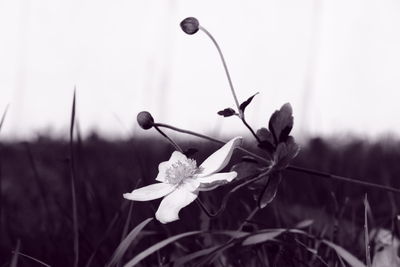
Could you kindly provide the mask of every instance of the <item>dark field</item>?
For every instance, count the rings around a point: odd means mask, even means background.
[[[53,266],[73,266],[74,258],[70,167],[68,142],[39,137],[36,141],[25,143],[2,143],[0,149],[1,162],[0,235],[0,266],[9,266],[19,241],[20,245],[19,251]],[[79,234],[79,266],[85,266],[91,257],[91,266],[103,266],[109,262],[116,248],[127,233],[147,218],[152,217],[158,206],[159,200],[148,202],[134,202],[123,199],[122,194],[131,191],[136,187],[153,183],[158,171],[158,164],[168,159],[173,149],[164,139],[136,139],[110,142],[93,136],[85,140],[76,142],[74,146]],[[242,231],[251,231],[262,228],[291,228],[301,221],[312,219],[314,224],[304,230],[319,238],[324,238],[344,247],[361,260],[365,260],[364,233],[364,196],[367,192],[371,208],[369,228],[384,227],[398,233],[399,221],[395,219],[398,213],[399,196],[382,191],[285,170],[276,198],[271,204],[257,214]],[[303,145],[300,153],[292,164],[305,167],[400,188],[400,143],[394,140],[374,143],[354,140],[343,143],[330,140],[314,139]],[[236,230],[255,205],[259,189],[242,188],[232,196],[222,215],[209,219],[195,203],[181,210],[179,221],[163,225],[154,220],[144,228],[125,254],[123,264],[151,245],[172,235],[195,230]],[[220,266],[292,266],[325,266],[301,245],[315,247],[315,241],[292,235],[283,235],[278,242],[270,242],[248,247],[233,246],[226,250],[215,265]],[[222,236],[197,235],[182,239],[152,254],[140,263],[144,266],[162,266],[182,256],[222,242],[227,238]],[[213,191],[200,193],[201,200],[212,210],[217,209],[224,195],[233,185],[228,184]],[[220,146],[204,142],[180,141],[183,148],[195,148],[200,151],[192,156],[199,162]],[[336,255],[326,247],[320,245],[318,252],[329,266],[340,266]],[[18,258],[18,266],[41,266],[21,254]],[[244,154],[236,150],[231,165],[237,163]],[[248,148],[262,155],[262,151],[255,148]]]

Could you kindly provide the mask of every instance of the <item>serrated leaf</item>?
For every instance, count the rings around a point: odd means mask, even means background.
[[[183,152],[184,155],[189,158],[194,155],[194,154],[198,152],[198,149],[194,148],[190,148]]]
[[[286,142],[278,144],[277,148],[275,154],[274,152],[275,169],[280,170],[285,169],[289,164],[292,159],[296,157],[300,150],[300,148],[297,144],[292,136],[289,136]]]
[[[236,114],[236,111],[234,109],[230,108],[225,108],[224,110],[218,111],[218,115],[225,116],[223,117],[228,117],[232,116]]]
[[[244,113],[244,112],[246,108],[251,102],[256,95],[260,93],[258,91],[257,93],[248,98],[248,99],[240,104],[239,108],[242,113]]]
[[[259,202],[258,204],[261,209],[266,207],[267,205],[273,201],[276,196],[278,188],[282,178],[282,176],[280,172],[275,172],[271,174],[270,175],[268,181],[265,186],[259,198]]]
[[[281,110],[276,110],[272,115],[269,121],[269,129],[271,132],[274,138],[275,143],[285,142],[287,139],[293,127],[293,123],[292,108],[290,104],[291,103],[286,103],[279,109]]]

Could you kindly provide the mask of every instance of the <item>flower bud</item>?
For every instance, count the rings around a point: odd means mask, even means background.
[[[138,123],[141,127],[142,128],[146,130],[152,128],[154,124],[154,120],[152,116],[149,112],[145,111],[141,111],[137,116],[137,121]]]
[[[192,17],[187,17],[189,18],[185,18],[180,24],[181,27],[184,32],[190,35],[195,34],[199,29],[199,22],[196,18]]]

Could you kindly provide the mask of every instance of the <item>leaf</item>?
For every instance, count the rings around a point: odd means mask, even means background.
[[[248,98],[247,100],[240,104],[239,108],[242,113],[244,113],[244,112],[246,108],[251,102],[256,95],[260,93],[258,91],[257,93]]]
[[[9,107],[9,104],[8,104],[5,109],[0,120],[0,132],[1,130],[1,129],[4,123]]]
[[[264,229],[252,234],[248,237],[243,240],[242,244],[243,246],[254,245],[268,241],[273,240],[277,237],[283,233],[292,233],[297,234],[308,235],[307,233],[301,230],[295,229],[288,229],[278,228],[276,229]]]
[[[120,262],[122,258],[129,246],[132,242],[146,225],[154,219],[152,218],[148,218],[135,227],[119,245],[115,251],[113,256],[108,265],[106,266],[111,266],[115,265],[119,262]]]
[[[19,238],[17,241],[17,243],[16,248],[13,255],[11,262],[10,267],[17,267],[18,263],[18,258],[20,251],[20,247],[21,243]]]
[[[194,260],[195,259],[209,254],[219,248],[218,244],[217,246],[215,246],[200,250],[183,256],[174,261],[173,267],[183,266],[187,263]]]
[[[286,142],[284,143],[280,143],[277,147],[275,154],[274,152],[275,169],[278,170],[282,170],[286,168],[289,164],[292,159],[296,157],[300,150],[300,148],[297,144],[292,136],[289,136]]]
[[[354,267],[366,267],[363,263],[350,253],[346,250],[340,246],[337,245],[329,241],[325,240],[321,241],[329,247],[335,250],[337,254],[351,266]]]
[[[145,258],[167,245],[187,236],[191,236],[206,233],[203,231],[192,231],[190,232],[182,233],[168,238],[157,243],[143,251],[134,257],[134,258],[124,265],[124,267],[129,267],[134,266],[144,259]],[[208,234],[215,234],[226,235],[236,239],[241,238],[247,235],[248,233],[237,231],[215,231]]]
[[[162,248],[171,243],[175,242],[175,241],[185,237],[198,234],[203,233],[202,231],[192,231],[173,236],[159,242],[146,249],[137,255],[127,263],[123,266],[125,267],[129,267],[134,266],[144,259],[145,258]]]
[[[217,114],[225,117],[229,117],[235,115],[236,115],[236,111],[234,109],[230,108],[225,108],[224,110],[218,111],[218,113]]]
[[[263,127],[256,132],[257,137],[260,139],[260,143],[258,145],[260,148],[265,150],[270,153],[272,153],[275,151],[274,138],[272,134],[268,129]]]
[[[369,205],[367,194],[365,194],[364,201],[364,243],[365,247],[366,259],[367,267],[371,267],[372,265],[371,258],[370,245],[369,241],[370,241],[368,226],[368,210],[370,206]]]
[[[250,156],[246,156],[248,155],[244,156],[241,158],[242,163],[243,162],[248,162],[257,164],[258,162],[254,157]]]
[[[296,224],[295,228],[301,229],[310,227],[314,222],[315,221],[311,219],[307,219],[305,220],[304,220]]]
[[[236,164],[231,167],[230,171],[234,171],[237,172],[238,176],[237,174],[236,180],[239,180],[252,175],[255,175],[261,172],[261,168],[258,167],[257,163],[248,161],[243,161],[241,162]]]
[[[194,148],[190,148],[183,152],[184,155],[189,158],[193,156],[194,154],[198,152],[198,149]]]
[[[289,135],[291,130],[293,127],[293,122],[292,109],[291,104],[287,103],[282,106],[280,110],[276,110],[272,115],[269,121],[269,129],[271,132],[274,138],[275,143],[277,144],[281,142],[285,142]]]
[[[261,243],[275,239],[275,238],[287,230],[281,229],[277,229],[279,230],[270,231],[262,233],[252,235],[245,239],[242,243],[243,246],[253,245]]]
[[[269,178],[259,198],[258,204],[261,209],[265,208],[268,204],[272,202],[276,196],[278,188],[282,178],[282,176],[280,172],[275,172],[271,174],[270,174]]]

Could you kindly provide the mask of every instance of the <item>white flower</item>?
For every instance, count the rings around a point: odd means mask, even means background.
[[[169,160],[159,164],[159,172],[156,179],[159,183],[152,184],[132,191],[123,195],[124,198],[137,201],[148,201],[164,197],[155,215],[157,219],[162,223],[168,223],[179,219],[179,211],[184,207],[188,205],[196,199],[199,191],[207,191],[212,190],[223,184],[230,182],[237,176],[236,172],[217,173],[227,165],[235,148],[240,145],[242,141],[242,137],[235,137],[210,156],[198,167],[195,160],[187,158],[185,155],[178,151],[173,152]]]

